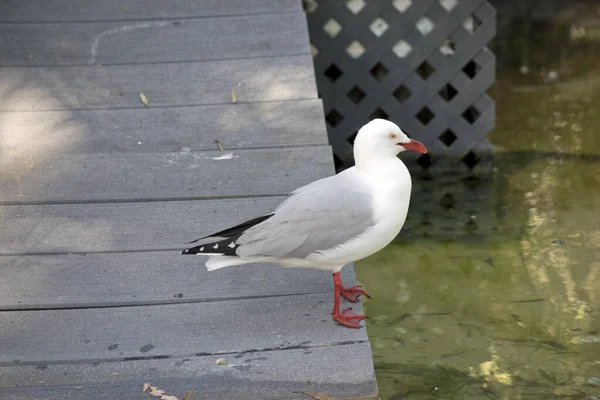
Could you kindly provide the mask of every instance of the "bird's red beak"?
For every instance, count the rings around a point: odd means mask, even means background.
[[[423,153],[427,153],[427,150],[425,146],[421,143],[415,140],[411,139],[410,138],[410,142],[406,143],[397,143],[397,145],[399,145],[403,147],[407,150],[416,151],[414,152]]]

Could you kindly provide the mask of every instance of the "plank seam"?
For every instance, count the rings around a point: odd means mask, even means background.
[[[20,312],[53,311],[60,310],[78,310],[97,309],[120,308],[128,308],[154,306],[205,303],[213,303],[230,301],[263,299],[276,298],[287,298],[297,296],[301,296],[322,294],[330,292],[320,291],[316,292],[308,292],[288,294],[279,294],[256,296],[245,296],[235,297],[213,298],[194,299],[178,300],[179,299],[168,300],[140,301],[128,303],[99,303],[96,305],[90,305],[90,304],[78,306],[75,304],[70,305],[68,304],[57,306],[39,307],[25,306],[21,307],[11,306],[0,306],[0,312],[5,312],[9,313]]]
[[[34,252],[12,253],[0,253],[0,257],[27,257],[31,256],[33,257],[40,256],[44,257],[51,256],[55,256],[74,255],[85,256],[89,254],[125,254],[134,253],[157,252],[179,252],[188,245],[183,244],[180,248],[152,249],[122,249],[118,250],[86,251],[72,251],[54,252],[50,251],[42,252]]]
[[[161,355],[141,356],[99,359],[73,360],[51,360],[29,361],[22,361],[16,360],[8,362],[0,362],[0,367],[14,367],[44,365],[59,365],[78,364],[101,363],[137,361],[177,358],[189,358],[210,356],[235,355],[253,354],[254,353],[280,351],[312,349],[321,348],[343,346],[348,346],[358,344],[369,344],[368,339],[360,340],[333,342],[313,345],[301,344],[289,346],[282,346],[243,350],[235,351],[205,352],[171,355]]]
[[[116,19],[110,19],[106,20],[102,19],[94,20],[71,20],[49,21],[35,21],[31,20],[17,21],[0,20],[0,24],[13,25],[27,24],[36,25],[50,25],[88,23],[111,23],[134,22],[165,21],[194,20],[192,19],[217,19],[234,18],[256,16],[273,16],[289,14],[289,15],[298,14],[304,14],[303,10],[298,10],[294,11],[288,11],[240,14],[221,14],[201,16],[162,17],[160,18],[138,18]]]
[[[218,103],[199,103],[183,104],[161,105],[151,105],[147,107],[143,105],[139,106],[100,108],[64,108],[52,109],[18,110],[10,110],[0,109],[0,113],[32,112],[48,112],[71,111],[97,111],[120,110],[125,110],[136,109],[140,110],[185,107],[192,107],[213,106],[230,105],[234,103],[228,102],[220,102]],[[299,101],[310,101],[319,100],[319,97],[300,97],[300,98],[276,100],[248,101],[238,101],[234,104],[242,104],[285,103]]]
[[[306,52],[299,53],[291,52],[293,53],[269,56],[257,56],[235,57],[230,57],[218,58],[170,61],[147,61],[132,63],[96,63],[72,64],[68,65],[54,64],[30,65],[25,64],[5,65],[0,65],[0,69],[15,68],[33,69],[38,68],[59,68],[88,67],[95,68],[103,66],[110,66],[149,65],[172,64],[200,63],[207,62],[233,61],[254,60],[293,57],[310,57],[310,53],[307,47]]]
[[[222,200],[249,199],[265,198],[284,197],[288,197],[291,193],[276,193],[274,194],[240,195],[207,196],[187,197],[159,198],[116,199],[104,199],[82,200],[60,200],[26,201],[12,202],[14,201],[0,202],[0,206],[29,206],[52,205],[69,205],[92,204],[109,204],[132,203],[176,202],[179,201],[199,201]]]
[[[113,108],[96,108],[64,109],[25,110],[0,110],[0,114],[15,113],[53,112],[76,111],[101,111],[124,110],[132,109],[133,110],[145,110],[167,108],[173,108],[177,107],[182,108],[196,108],[222,106],[230,106],[234,107],[238,104],[271,104],[297,102],[311,102],[320,101],[320,98],[299,98],[301,99],[267,100],[247,102],[239,101],[235,103],[207,103],[184,105],[162,105],[154,106],[150,105],[149,107],[143,106],[141,107],[137,106]]]
[[[331,147],[327,142],[325,134],[324,136],[324,141],[319,143],[312,143],[292,144],[269,146],[230,147],[226,147],[220,142],[223,148],[220,153],[230,152],[250,150],[250,151],[259,150],[277,150],[294,149],[306,147]],[[104,151],[84,152],[63,153],[63,155],[103,154],[146,154],[179,153],[184,151],[183,149],[179,150],[172,149],[156,150],[142,151],[144,150],[134,150],[114,151],[109,149]],[[218,154],[219,150],[215,144],[215,148],[194,149],[192,148],[186,148],[185,152],[196,153],[213,153]]]

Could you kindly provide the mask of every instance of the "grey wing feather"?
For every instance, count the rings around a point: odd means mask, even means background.
[[[245,231],[236,242],[241,246],[237,249],[237,254],[242,257],[261,256],[269,256],[281,259],[290,258],[304,258],[312,253],[331,249],[359,235],[374,224],[372,212],[372,197],[365,188],[358,186],[355,181],[348,179],[349,175],[343,172],[338,175],[320,180],[296,190],[288,199],[277,208],[271,218]]]

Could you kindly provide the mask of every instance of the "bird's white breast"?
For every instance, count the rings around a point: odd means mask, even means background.
[[[405,165],[397,158],[389,159],[375,170],[363,171],[355,170],[356,178],[363,182],[369,189],[373,197],[372,206],[373,217],[375,224],[369,228],[361,235],[329,251],[309,256],[308,259],[322,263],[340,264],[342,265],[365,258],[387,246],[397,235],[405,222],[408,211],[412,184],[410,175]]]

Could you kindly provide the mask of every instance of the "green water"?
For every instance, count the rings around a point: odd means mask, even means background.
[[[511,65],[499,71],[496,86],[490,91],[497,104],[497,127],[489,137],[497,148],[496,171],[485,187],[486,194],[476,206],[477,214],[470,217],[468,211],[445,206],[439,199],[420,197],[415,201],[440,203],[440,212],[464,213],[465,218],[457,220],[457,229],[440,232],[413,230],[399,236],[396,242],[383,251],[357,264],[357,277],[374,299],[365,301],[370,338],[381,399],[600,399],[600,132],[600,45],[595,38],[564,37],[555,58],[545,53],[543,46],[535,51],[521,44],[518,48],[531,63],[528,74]],[[477,221],[479,228],[468,231],[465,221]],[[537,54],[538,65],[530,60]],[[418,205],[409,212],[420,212]]]

